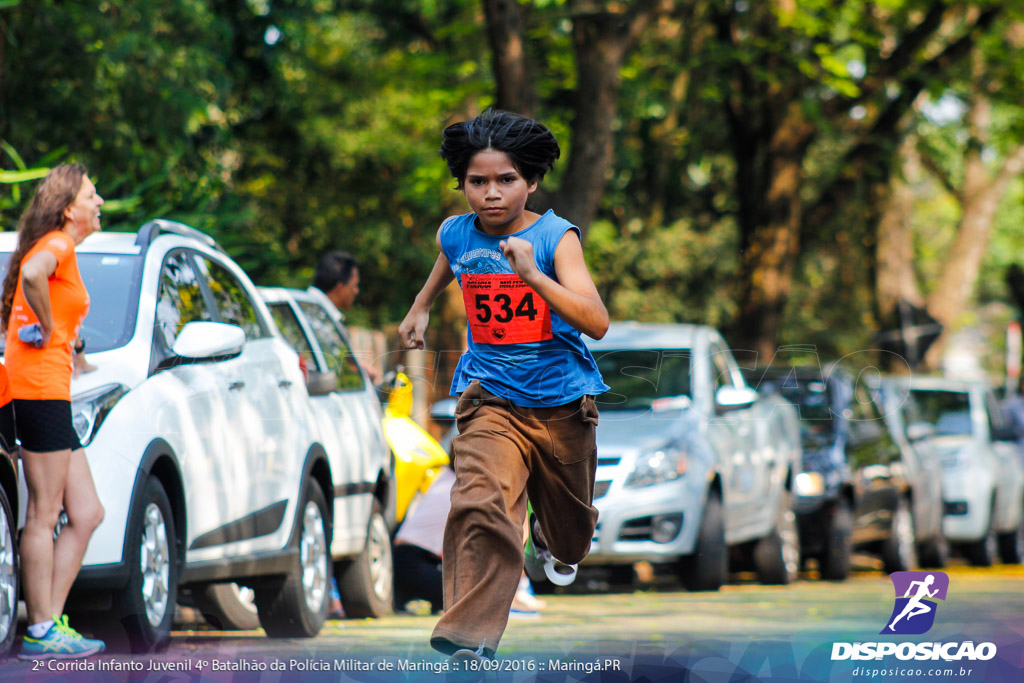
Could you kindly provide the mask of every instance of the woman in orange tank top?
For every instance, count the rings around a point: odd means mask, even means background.
[[[104,515],[85,454],[71,421],[70,385],[72,370],[72,350],[81,324],[88,311],[89,299],[77,265],[74,248],[99,228],[101,199],[81,164],[54,167],[42,181],[18,226],[19,239],[4,281],[0,320],[7,333],[5,359],[28,496],[27,517],[21,540],[23,590],[30,626],[18,657],[28,659],[82,657],[103,650],[103,642],[86,638],[71,629],[62,613],[70,587],[78,573],[90,537]],[[54,531],[63,507],[69,520],[54,541]]]

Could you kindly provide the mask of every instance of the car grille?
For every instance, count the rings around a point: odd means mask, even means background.
[[[943,511],[945,515],[950,515],[957,516],[966,515],[968,512],[968,503],[965,501],[948,501],[943,504],[944,509]]]
[[[599,481],[595,483],[594,496],[592,497],[596,500],[606,495],[612,481]]]
[[[621,528],[619,539],[624,541],[651,540],[652,524],[652,517],[644,517],[627,521]]]
[[[601,457],[599,456],[597,460],[597,467],[613,466],[617,465],[621,462],[621,457],[617,456]]]

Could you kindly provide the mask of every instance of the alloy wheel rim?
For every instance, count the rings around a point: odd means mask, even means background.
[[[379,515],[375,515],[372,519],[367,548],[368,567],[374,594],[380,599],[386,599],[389,594],[389,589],[392,578],[392,560],[390,550],[390,536],[383,518]]]
[[[18,578],[15,565],[15,549],[12,533],[7,515],[0,510],[0,642],[5,642],[16,621],[18,606]]]
[[[150,502],[145,510],[140,552],[140,563],[142,574],[142,593],[147,619],[153,627],[159,626],[166,616],[169,602],[170,556],[166,522],[158,505]]]
[[[302,533],[300,541],[300,557],[303,591],[307,605],[311,611],[318,612],[324,603],[327,587],[327,578],[328,568],[326,538],[322,514],[318,505],[312,501],[308,501],[304,510]]]

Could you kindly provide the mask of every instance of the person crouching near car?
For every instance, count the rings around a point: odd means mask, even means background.
[[[73,346],[89,307],[89,297],[78,269],[74,248],[100,227],[100,208],[104,202],[82,165],[75,164],[56,167],[44,177],[18,225],[18,242],[4,281],[0,320],[7,333],[5,359],[14,407],[14,418],[28,494],[26,523],[21,536],[22,586],[30,623],[18,656],[23,659],[73,658],[91,655],[104,650],[104,642],[83,637],[69,626],[62,609],[82,562],[90,537],[104,516],[85,454],[72,423],[70,388]],[[63,507],[69,520],[55,540],[53,534]]]

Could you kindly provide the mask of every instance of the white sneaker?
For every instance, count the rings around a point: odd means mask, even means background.
[[[539,545],[534,538],[534,530],[535,518],[531,517],[530,532],[525,551],[524,567],[528,576],[535,581],[547,580],[557,586],[568,586],[576,579],[577,565],[564,563],[556,559],[548,549]]]

